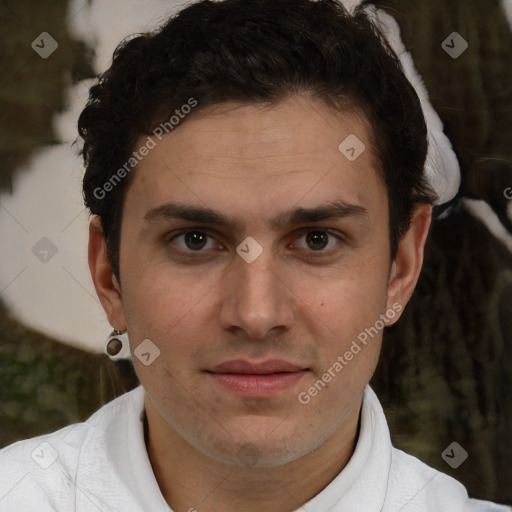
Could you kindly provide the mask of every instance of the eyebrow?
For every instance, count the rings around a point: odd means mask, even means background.
[[[279,230],[285,227],[308,223],[344,218],[364,219],[368,217],[367,209],[359,205],[351,204],[341,200],[336,200],[314,208],[303,208],[299,207],[279,214],[270,221],[270,225],[273,230]],[[185,204],[167,203],[151,209],[143,216],[146,222],[166,221],[176,219],[185,220],[202,224],[214,225],[235,230],[240,230],[241,226],[240,222],[230,219],[223,214],[207,207],[199,207]]]

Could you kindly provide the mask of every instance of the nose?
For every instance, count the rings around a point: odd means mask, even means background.
[[[279,273],[270,251],[264,250],[262,254],[250,264],[237,256],[230,271],[223,282],[222,303],[220,308],[219,319],[222,327],[231,332],[243,330],[251,339],[262,340],[277,332],[290,329],[295,316],[294,295],[288,284]]]

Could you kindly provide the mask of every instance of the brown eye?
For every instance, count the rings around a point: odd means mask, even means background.
[[[208,237],[205,233],[194,231],[192,231],[184,234],[184,240],[186,245],[189,249],[196,250],[202,249],[205,245],[207,241]]]
[[[306,241],[310,248],[314,250],[320,250],[326,247],[328,243],[328,239],[329,235],[325,232],[319,231],[312,231],[307,234]]]
[[[209,235],[203,231],[195,230],[188,230],[177,234],[168,241],[176,245],[184,251],[193,252],[204,252],[209,249],[220,248],[222,247]]]
[[[296,246],[309,252],[330,253],[331,249],[335,249],[337,245],[341,242],[340,238],[327,230],[311,229],[301,233]]]

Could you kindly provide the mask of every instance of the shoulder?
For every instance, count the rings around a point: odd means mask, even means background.
[[[52,433],[17,442],[0,450],[0,512],[6,510],[25,510],[24,503],[33,505],[37,503],[64,510],[73,503],[77,490],[75,479],[79,466],[85,464],[82,447],[93,448],[96,439],[104,438],[113,423],[120,420],[134,405],[139,406],[144,398],[141,386],[119,397],[105,405],[84,422],[70,425]],[[52,503],[46,503],[48,496],[53,496]],[[90,463],[90,451],[87,457],[87,463]],[[11,508],[6,504],[12,502]],[[48,510],[42,506],[40,510]],[[69,510],[74,509],[74,505]]]
[[[370,466],[375,466],[378,470],[378,475],[374,479],[383,479],[382,498],[383,505],[382,512],[512,512],[511,507],[480,500],[470,498],[465,487],[455,479],[429,466],[413,456],[393,447],[386,418],[379,399],[368,385],[364,396],[361,425],[367,425],[367,437],[371,454],[365,462],[364,475],[368,475]]]
[[[86,442],[87,438],[107,429],[110,424],[133,408],[134,404],[141,405],[143,392],[141,386],[121,396],[106,404],[93,414],[87,421],[70,425],[54,432],[14,443],[0,450],[0,461],[10,461],[10,469],[18,467],[25,469],[31,469],[34,464],[38,467],[48,467],[55,463],[64,465],[70,469],[78,462],[82,445]],[[0,470],[5,472],[6,468],[5,464],[0,464]]]
[[[384,510],[401,510],[401,512],[431,510],[451,512],[512,512],[512,508],[485,501],[469,498],[466,488],[461,483],[449,476],[428,466],[417,458],[393,447],[391,466],[389,475],[387,508]]]

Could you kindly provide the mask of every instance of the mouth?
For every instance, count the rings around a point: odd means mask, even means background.
[[[239,359],[225,362],[205,371],[215,383],[236,394],[247,397],[256,398],[263,398],[275,395],[293,386],[310,370],[282,360],[269,360],[259,363],[255,363]]]

